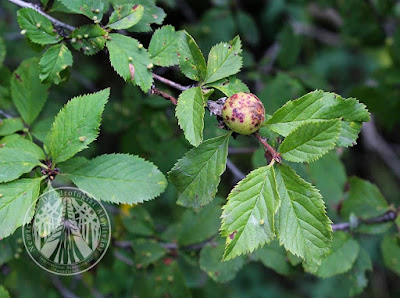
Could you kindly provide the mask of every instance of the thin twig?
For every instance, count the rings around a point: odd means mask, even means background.
[[[328,8],[324,8],[319,6],[315,3],[311,3],[308,7],[308,12],[309,10],[310,14],[326,22],[327,21],[335,26],[335,27],[339,28],[342,26],[344,22],[342,18],[338,12],[334,9],[330,7]]]
[[[59,278],[55,276],[51,276],[50,278],[55,288],[58,290],[62,297],[67,298],[78,298],[78,296],[65,287]]]
[[[39,13],[44,16],[51,21],[54,25],[73,31],[76,29],[75,27],[62,22],[58,20],[43,12],[38,5],[34,5],[34,4],[19,0],[8,0],[8,1],[17,5],[24,8],[29,8],[33,9]]]
[[[166,249],[171,251],[180,249],[181,250],[193,250],[195,251],[200,249],[204,247],[209,244],[214,245],[216,245],[216,243],[213,239],[219,234],[217,233],[215,234],[204,241],[197,243],[191,244],[189,245],[179,246],[179,244],[175,242],[168,242],[170,243],[161,242],[157,243],[162,247]],[[132,242],[130,241],[115,241],[114,244],[115,246],[126,249],[132,248]],[[122,260],[126,263],[130,260],[120,253],[114,251],[114,255],[121,260]],[[133,266],[133,261],[132,264]]]
[[[90,291],[93,296],[93,297],[98,298],[102,298],[104,297],[96,287],[93,286],[95,285],[91,285],[85,280],[87,279],[82,278],[82,275],[78,274],[79,275],[75,275],[76,280],[80,282]]]
[[[121,248],[130,248],[132,246],[132,242],[130,241],[116,241],[115,240],[114,245]]]
[[[206,246],[208,245],[215,246],[213,247],[217,246],[217,242],[216,241],[208,240],[201,243],[193,244],[194,245],[185,246],[181,249],[185,250],[189,250],[196,251],[200,250]]]
[[[363,224],[367,225],[384,223],[393,221],[397,218],[398,212],[391,210],[379,216],[373,218],[367,219],[359,219],[358,225],[362,225]],[[332,230],[335,231],[346,231],[350,230],[351,223],[347,222],[343,222],[343,223],[332,224]]]
[[[263,71],[263,73],[269,73],[273,68],[273,66],[275,62],[278,57],[281,47],[280,43],[276,41],[266,50],[264,55],[261,61],[267,61],[267,64],[261,68],[261,71]]]
[[[172,81],[154,73],[153,74],[154,79],[159,80],[157,81],[163,82],[163,83],[172,87],[179,90],[184,91],[190,88],[190,86],[184,86],[175,82]]]
[[[152,93],[150,94],[155,94],[160,96],[166,99],[171,101],[174,105],[177,105],[177,99],[172,96],[171,95],[164,92],[154,87],[152,87],[150,91]]]
[[[245,178],[246,175],[239,169],[236,166],[228,157],[227,160],[226,164],[227,168],[231,171],[234,176],[235,182],[239,181]]]
[[[350,227],[350,223],[348,222],[343,222],[345,223],[341,223],[333,224],[331,226],[333,231],[348,231]]]
[[[341,41],[340,36],[337,34],[327,30],[310,25],[294,21],[291,21],[290,23],[295,33],[311,37],[323,43],[334,46],[340,45]]]
[[[13,118],[13,117],[2,110],[0,110],[0,113],[3,117],[8,118]]]
[[[121,261],[130,266],[133,266],[134,264],[134,262],[130,259],[128,258],[124,255],[117,251],[114,251],[114,256]]]
[[[271,155],[272,159],[279,163],[281,163],[282,159],[280,155],[273,147],[269,145],[265,139],[257,132],[253,134],[255,135],[255,136],[258,140],[264,147],[267,152]]]
[[[374,118],[373,120],[372,116],[370,122],[364,123],[362,129],[362,133],[361,135],[364,142],[363,143],[369,150],[373,151],[379,155],[385,163],[393,172],[398,179],[400,179],[400,161],[394,150],[379,133],[375,125]]]
[[[160,246],[168,250],[174,250],[178,249],[178,244],[173,242],[171,243],[159,243]]]

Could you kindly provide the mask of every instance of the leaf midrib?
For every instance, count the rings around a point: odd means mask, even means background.
[[[212,83],[208,81],[210,80],[210,78],[217,73],[222,66],[227,60],[229,56],[230,56],[233,51],[233,44],[232,47],[230,50],[228,49],[229,50],[228,54],[221,64],[218,67],[209,77],[208,74],[204,81],[206,83]],[[226,44],[225,42],[224,44]],[[208,68],[207,69],[208,71]]]
[[[239,235],[238,235],[236,243],[238,242],[240,238],[247,226],[250,218],[253,214],[255,207],[258,203],[261,198],[261,197],[265,197],[262,195],[263,192],[268,179],[267,178],[267,173],[265,173],[265,176],[262,182],[262,185],[260,190],[256,196],[258,197],[255,201],[255,202],[252,208],[251,207],[251,212],[250,212],[248,217],[247,218],[246,223],[244,226],[244,227],[241,232],[238,232]],[[254,186],[255,185],[251,186],[254,187]],[[269,171],[271,170],[270,168]],[[254,180],[254,177],[253,178]]]
[[[158,53],[153,56],[149,58],[153,59],[156,58],[158,56],[163,52],[170,46],[175,42],[176,42],[176,40],[172,40],[172,41],[168,43],[165,47],[160,50],[162,51],[156,52]]]
[[[226,141],[226,140],[230,134],[228,133],[225,138],[221,145],[220,144],[212,155],[211,158],[209,158],[207,162],[206,161],[202,167],[201,167],[200,171],[198,171],[197,175],[196,173],[193,179],[184,189],[179,197],[182,196],[182,195],[197,178],[203,170],[204,169],[206,165],[210,163],[210,161],[214,156],[220,149],[224,144]],[[183,172],[180,168],[179,171]],[[191,176],[190,174],[189,176]]]
[[[324,133],[331,128],[336,126],[338,122],[334,121],[336,122],[331,126],[330,126],[325,129],[321,131],[317,134],[311,137],[305,139],[304,142],[301,143],[295,147],[293,147],[286,151],[281,153],[287,153],[293,150],[295,150],[299,147],[304,145],[308,142],[312,140],[317,137],[323,133]],[[299,128],[301,127],[299,125],[299,127],[292,131],[293,132]],[[339,135],[340,133],[340,129],[338,133]],[[328,121],[330,121],[329,119]]]
[[[28,188],[23,190],[17,195],[13,197],[12,198],[12,199],[5,204],[0,207],[0,211],[1,210],[5,207],[9,205],[9,204],[13,202],[18,198],[35,186],[36,182],[34,183],[32,183]]]
[[[306,242],[307,241],[311,242],[314,245],[318,247],[314,242],[304,236],[304,230],[307,230],[301,227],[300,221],[302,220],[298,215],[294,206],[294,203],[289,193],[289,189],[281,172],[282,179],[287,193],[287,194],[291,209],[292,209],[294,214],[295,214],[295,218],[297,223],[297,229],[296,233],[300,233],[302,237],[302,242],[304,250],[304,252],[308,251],[306,252],[308,253],[303,256],[306,260],[309,257],[315,260],[315,257],[310,253],[311,251]],[[315,217],[312,213],[307,210],[309,214],[311,214],[315,219]],[[310,200],[313,204],[315,207],[315,202],[312,200]],[[287,217],[287,222],[289,219],[289,217]],[[320,238],[318,237],[318,239],[322,239]],[[314,233],[313,236],[315,236]]]
[[[114,178],[98,176],[91,176],[80,174],[72,173],[66,174],[68,173],[64,173],[65,176],[74,176],[78,177],[96,179],[103,180],[107,180],[115,182],[125,182],[129,183],[133,182],[138,183],[144,183],[153,185],[158,183],[154,183],[146,181],[136,180],[134,179],[126,180],[119,178]]]

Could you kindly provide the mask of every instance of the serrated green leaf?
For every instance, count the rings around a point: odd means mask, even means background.
[[[210,244],[207,245],[201,250],[200,255],[199,263],[202,270],[207,273],[208,276],[217,282],[224,283],[234,279],[236,275],[245,263],[244,257],[239,257],[232,260],[226,261],[222,261],[222,259],[224,252],[225,241],[219,237],[216,245]]]
[[[48,48],[47,50],[43,55],[39,63],[40,74],[39,76],[40,80],[44,83],[51,83],[58,84],[62,82],[66,79],[64,74],[68,67],[72,66],[73,62],[72,53],[65,44],[61,43]]]
[[[272,165],[259,168],[249,173],[243,180],[238,183],[228,196],[228,202],[223,208],[221,229],[221,235],[227,238],[225,251],[223,259],[228,260],[240,255],[253,251],[259,247],[271,241],[275,236],[275,222],[274,217],[279,207],[280,201],[277,191],[275,172]]]
[[[107,31],[102,28],[98,25],[84,25],[80,27],[75,29],[71,34],[71,44],[74,49],[79,50],[83,50],[84,55],[92,55],[98,52],[104,48],[106,41],[107,35]]]
[[[386,200],[376,185],[373,184],[368,181],[356,177],[352,177],[348,180],[350,189],[348,194],[342,205],[341,212],[341,216],[348,220],[353,213],[357,217],[365,219],[371,218],[382,215],[389,210],[389,206]],[[365,225],[360,226],[358,230],[363,233],[374,234],[381,233],[387,230],[391,225],[390,221],[389,223],[379,225],[381,229],[376,229],[376,227]]]
[[[84,15],[93,20],[96,20],[101,21],[101,20],[103,16],[104,4],[103,0],[87,0],[83,1],[79,0],[60,0],[71,12]]]
[[[31,171],[35,167],[39,165],[39,160],[34,156],[28,152],[24,151],[20,149],[12,148],[0,148],[0,183],[14,180],[18,178],[23,174]]]
[[[38,66],[39,60],[36,58],[30,58],[30,59],[23,61],[20,65],[14,72],[11,78],[10,85],[11,83],[11,91],[12,99],[18,111],[23,119],[28,125],[32,124],[41,111],[47,99],[47,90],[49,85],[41,83],[39,79],[39,71]]]
[[[167,185],[164,175],[151,163],[137,156],[125,154],[105,154],[88,161],[79,167],[68,173],[61,168],[62,173],[72,180],[78,187],[88,192],[98,199],[107,202],[132,204],[139,203],[153,199],[164,191]]]
[[[180,32],[176,32],[174,27],[170,25],[166,25],[156,30],[153,35],[150,42],[148,50],[152,61],[155,65],[163,66],[165,67],[179,64],[177,53],[178,41],[181,35]]]
[[[337,144],[338,147],[346,147],[344,148],[351,147],[357,144],[357,142],[356,141],[361,130],[362,126],[362,122],[356,122],[342,121],[341,130],[341,131]]]
[[[35,43],[43,45],[48,44],[53,44],[57,43],[62,40],[62,39],[55,30],[50,20],[45,17],[35,10],[30,8],[22,8],[17,11],[17,16],[20,27],[24,30],[26,30],[26,34],[31,41]]]
[[[89,144],[93,142],[98,136],[101,117],[104,107],[108,99],[110,92],[109,88],[98,92],[72,98],[57,115],[53,123],[52,128],[45,140],[44,145],[45,150],[49,153],[54,163],[62,162],[70,158],[79,152],[87,148]]]
[[[283,164],[276,166],[276,176],[278,192],[281,200],[281,206],[277,214],[277,218],[276,229],[280,244],[283,244],[285,248],[295,255],[299,256],[305,260],[311,272],[315,272],[326,254],[329,252],[331,241],[331,233],[332,231],[330,219],[327,217],[323,200],[317,189],[297,175],[289,166]]]
[[[117,6],[115,8],[109,19],[109,21],[106,27],[118,30],[119,29],[126,29],[131,27],[135,25],[139,22],[143,15],[144,9],[142,5],[138,5],[126,4],[127,5]]]
[[[208,204],[215,196],[220,181],[220,177],[225,170],[228,151],[228,143],[231,133],[207,140],[195,148],[186,153],[183,158],[179,160],[168,174],[168,178],[171,183],[175,185],[178,191],[178,197],[177,204],[196,209]]]
[[[287,256],[288,260],[292,266],[296,266],[302,263],[303,260],[299,257],[293,254],[289,251],[286,251]]]
[[[178,59],[180,68],[183,74],[190,79],[197,81],[201,81],[206,77],[207,73],[207,69],[205,60],[203,54],[194,40],[185,30],[181,35],[181,38],[178,39]]]
[[[223,93],[228,97],[240,92],[245,92],[249,93],[250,91],[246,84],[245,84],[239,79],[233,76],[232,76],[227,79],[223,79],[208,85],[210,87],[216,88],[217,89]]]
[[[0,231],[0,238],[6,237],[14,232],[19,227],[29,222],[32,218],[34,209],[28,215],[27,213],[30,207],[38,197],[39,193],[41,178],[34,179],[23,179],[3,184],[0,184],[0,226],[2,227]]]
[[[271,129],[284,136],[287,136],[292,130],[306,121],[313,120],[327,120],[339,118],[342,118],[347,121],[365,122],[369,121],[369,114],[364,104],[359,103],[355,98],[345,99],[333,93],[324,92],[321,90],[316,90],[305,95],[295,100],[287,102],[284,106],[279,109],[274,114],[267,123]]]
[[[287,255],[285,249],[279,245],[278,241],[272,241],[271,243],[262,247],[258,249],[252,254],[252,258],[256,261],[261,261],[263,264],[265,266],[272,269],[278,273],[284,275],[288,275],[294,272],[293,268],[288,261]]]
[[[3,38],[0,37],[0,67],[3,63],[6,55],[6,48]]]
[[[178,120],[179,125],[184,132],[185,137],[189,142],[191,144],[196,147],[203,141],[204,116],[205,110],[205,102],[202,91],[201,87],[196,87],[183,91],[179,96],[177,105],[176,110],[176,116]]]
[[[387,234],[383,239],[381,243],[381,250],[385,266],[398,275],[400,275],[400,240],[398,235],[395,235]]]
[[[317,160],[329,151],[334,148],[340,133],[341,122],[338,118],[333,120],[329,120],[312,122],[306,122],[300,125],[295,129],[291,131],[279,147],[279,151],[284,159],[294,162],[311,162]]]
[[[219,230],[221,210],[217,202],[217,197],[212,203],[208,205],[201,209],[197,212],[190,210],[185,211],[180,222],[181,227],[179,231],[178,239],[178,243],[185,246],[191,244],[200,243],[210,238],[216,234]]]
[[[107,41],[107,47],[109,50],[111,64],[117,73],[126,81],[133,81],[135,85],[138,85],[145,93],[150,89],[153,82],[153,77],[150,71],[147,67],[151,62],[149,54],[145,48],[139,48],[139,43],[136,39],[118,34],[110,34],[111,40]]]
[[[359,252],[359,253],[355,263],[354,263],[353,267],[350,271],[346,273],[345,278],[350,281],[351,285],[350,292],[350,296],[361,294],[362,292],[368,284],[368,280],[366,276],[366,271],[373,271],[372,263],[369,255],[361,246]]]
[[[307,94],[300,98],[292,101],[287,102],[284,106],[277,110],[267,122],[268,127],[272,130],[286,137],[293,129],[306,122],[321,120],[342,119],[343,123],[339,139],[337,145],[347,147],[355,143],[358,134],[357,127],[363,122],[369,121],[369,113],[365,105],[353,98],[345,99],[333,93],[324,92],[320,89]]]
[[[5,119],[2,119],[0,122],[0,136],[6,136],[14,133],[18,131],[20,131],[24,129],[24,125],[22,119],[20,118],[9,118]]]
[[[241,41],[238,35],[231,42],[227,43],[220,43],[212,47],[209,54],[208,58],[207,67],[207,74],[204,83],[211,83],[217,81],[221,79],[235,74],[239,72],[242,66],[242,61],[241,52],[242,54]]]
[[[17,134],[13,134],[3,138],[0,141],[1,146],[4,148],[12,148],[24,151],[26,153],[28,153],[35,157],[38,160],[43,160],[46,158],[44,153],[42,149],[34,143],[28,140],[23,138],[21,135]]]
[[[166,14],[162,8],[155,5],[155,1],[151,0],[136,0],[132,3],[141,5],[144,7],[144,11],[143,16],[139,22],[139,23],[128,29],[128,31],[133,32],[148,32],[152,31],[151,24],[156,24],[161,25],[166,15]],[[127,4],[131,4],[133,0],[120,0],[114,1],[120,5]]]
[[[151,264],[156,262],[166,255],[168,252],[168,250],[161,246],[158,242],[154,240],[144,239],[137,239],[132,242],[132,246],[135,253],[134,262],[137,268],[146,268]]]
[[[345,232],[338,231],[338,232],[333,233],[333,237],[332,246],[330,251],[325,257],[322,261],[320,266],[315,274],[319,277],[325,278],[344,273],[350,270],[355,262],[357,258],[360,248],[358,242],[351,238],[349,234]]]

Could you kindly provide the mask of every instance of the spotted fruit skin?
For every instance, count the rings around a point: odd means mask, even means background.
[[[223,119],[226,125],[233,131],[240,134],[247,135],[251,134],[257,131],[265,120],[265,110],[263,105],[259,98],[253,94],[243,92],[239,92],[226,99],[226,100],[222,109],[222,113]]]

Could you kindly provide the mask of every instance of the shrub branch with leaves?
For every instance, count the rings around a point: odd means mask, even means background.
[[[27,223],[24,218],[29,206],[36,201],[44,189],[45,182],[54,180],[56,176],[63,176],[81,189],[90,193],[100,200],[115,204],[137,204],[154,199],[166,190],[168,180],[177,190],[176,203],[199,213],[187,213],[187,235],[182,239],[195,238],[176,244],[147,240],[127,244],[137,251],[152,252],[156,257],[140,266],[146,266],[157,261],[170,250],[201,250],[199,266],[217,281],[231,280],[246,260],[246,255],[284,273],[286,267],[271,264],[271,253],[287,254],[292,265],[303,262],[304,270],[320,277],[328,277],[354,269],[353,265],[363,261],[370,262],[368,255],[346,231],[395,221],[399,212],[388,204],[374,185],[358,178],[352,178],[350,194],[341,211],[350,222],[333,224],[327,215],[324,201],[318,189],[296,173],[296,163],[313,163],[337,148],[347,148],[355,145],[363,123],[370,121],[370,115],[365,105],[354,98],[344,98],[337,94],[316,90],[297,99],[289,101],[270,116],[266,105],[266,119],[261,128],[250,136],[258,141],[264,151],[265,165],[254,169],[231,190],[222,208],[220,234],[226,241],[204,230],[195,231],[209,213],[219,215],[220,209],[214,203],[222,175],[226,169],[229,142],[234,138],[245,138],[229,129],[216,109],[221,107],[221,101],[210,98],[214,92],[229,97],[240,92],[251,92],[237,76],[242,67],[242,43],[239,36],[228,42],[222,42],[212,47],[206,60],[195,40],[187,31],[176,31],[172,25],[162,26],[154,32],[147,48],[129,33],[150,31],[152,23],[161,24],[165,14],[151,0],[131,1],[112,1],[113,9],[107,23],[102,24],[108,10],[107,1],[96,0],[90,1],[60,0],[68,13],[86,15],[89,24],[74,27],[49,16],[41,7],[19,0],[8,0],[22,7],[16,15],[22,31],[29,41],[44,47],[43,55],[23,61],[11,76],[10,88],[13,103],[21,117],[12,117],[1,110],[0,135],[4,137],[0,142],[0,238],[8,237],[19,227]],[[176,105],[175,115],[186,139],[194,147],[177,161],[166,177],[154,164],[138,156],[126,154],[104,154],[89,160],[77,155],[98,138],[103,111],[113,90],[107,89],[73,98],[65,104],[54,119],[50,130],[44,138],[37,137],[31,130],[46,102],[48,89],[67,80],[73,63],[72,49],[91,56],[105,50],[114,71],[128,83],[136,85],[144,92],[159,95]],[[155,68],[162,68],[178,66],[181,73],[193,82],[187,87],[153,72]],[[215,116],[215,122],[221,129],[219,136],[204,141],[203,134],[206,109]],[[370,216],[364,219],[361,193],[376,198]],[[155,80],[180,92],[178,98],[156,87]],[[384,251],[395,244],[396,239],[391,236],[384,241]],[[370,264],[358,270],[370,270]],[[125,247],[120,240],[115,245]],[[45,9],[48,1],[42,1]]]

